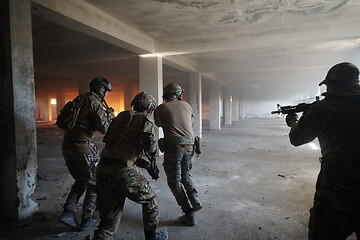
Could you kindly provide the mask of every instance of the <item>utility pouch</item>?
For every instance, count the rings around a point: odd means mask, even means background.
[[[194,142],[195,152],[197,154],[201,154],[202,150],[201,152],[201,145],[200,138],[199,136],[195,136],[195,144]]]
[[[158,146],[160,151],[163,153],[165,148],[164,143],[164,138],[160,138],[158,141]]]
[[[70,101],[64,105],[64,106],[57,117],[56,125],[62,129],[67,131],[67,129],[72,130],[75,126],[82,104],[82,100],[78,97],[71,101]]]

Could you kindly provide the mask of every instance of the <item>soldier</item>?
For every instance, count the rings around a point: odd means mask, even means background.
[[[325,95],[325,99],[314,104],[305,112],[299,120],[296,114],[290,114],[286,116],[286,123],[291,129],[289,135],[290,141],[292,145],[297,146],[311,142],[317,137],[321,147],[321,168],[317,180],[313,206],[310,210],[309,229],[308,239],[313,240],[330,240],[328,239],[344,240],[355,231],[359,239],[360,221],[360,143],[360,102],[359,69],[354,65],[347,62],[343,62],[332,67],[328,72],[326,77],[319,85],[325,84],[327,88]]]
[[[95,226],[96,220],[91,218],[96,207],[96,193],[95,189],[96,179],[95,170],[99,160],[97,147],[92,143],[94,130],[105,134],[110,124],[111,120],[115,117],[112,109],[107,107],[103,99],[107,96],[107,92],[112,90],[111,84],[106,78],[96,77],[89,83],[90,92],[83,95],[78,96],[77,99],[81,105],[78,116],[74,121],[74,128],[65,130],[62,147],[63,157],[70,173],[75,180],[70,192],[66,200],[63,211],[59,219],[60,222],[73,227],[77,227],[78,223],[76,219],[75,212],[76,206],[81,196],[85,193],[83,205],[82,218],[79,230],[83,231]]]
[[[178,204],[184,213],[181,219],[189,226],[194,226],[196,223],[194,215],[194,212],[200,210],[202,206],[197,194],[190,172],[192,165],[192,161],[194,154],[194,144],[193,121],[194,118],[191,106],[186,102],[182,100],[182,95],[183,89],[178,85],[174,83],[169,83],[163,90],[163,99],[166,101],[155,109],[154,115],[155,119],[155,124],[163,129],[164,133],[164,169],[167,176],[167,182]]]
[[[134,202],[142,205],[144,231],[146,240],[165,240],[169,237],[167,231],[156,232],[158,221],[158,205],[156,193],[151,188],[148,181],[135,165],[135,160],[139,158],[144,153],[154,156],[157,150],[156,140],[154,134],[154,125],[153,120],[150,115],[157,105],[153,97],[145,92],[141,92],[135,96],[131,103],[133,109],[129,111],[124,111],[117,115],[104,138],[105,146],[101,154],[101,159],[97,171],[98,210],[99,210],[101,222],[94,234],[94,239],[115,239],[116,232],[122,215],[125,199],[127,198]]]

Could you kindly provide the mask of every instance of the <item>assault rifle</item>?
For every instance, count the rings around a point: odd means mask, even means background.
[[[277,104],[277,109],[276,111],[272,111],[271,114],[290,114],[295,113],[302,112],[308,109],[310,106],[318,101],[320,101],[320,97],[318,96],[315,97],[316,101],[312,103],[301,103],[297,105],[291,106],[282,106],[279,104]]]

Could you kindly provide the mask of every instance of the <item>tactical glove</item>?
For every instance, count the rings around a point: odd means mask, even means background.
[[[113,108],[109,108],[108,110],[107,108],[107,112],[106,110],[108,120],[111,120],[115,118],[116,117],[114,111],[114,109]]]

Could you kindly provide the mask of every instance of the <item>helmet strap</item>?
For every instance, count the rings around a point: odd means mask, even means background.
[[[101,98],[103,99],[105,97],[106,93],[107,90],[106,90],[104,86],[99,86],[94,92]]]

